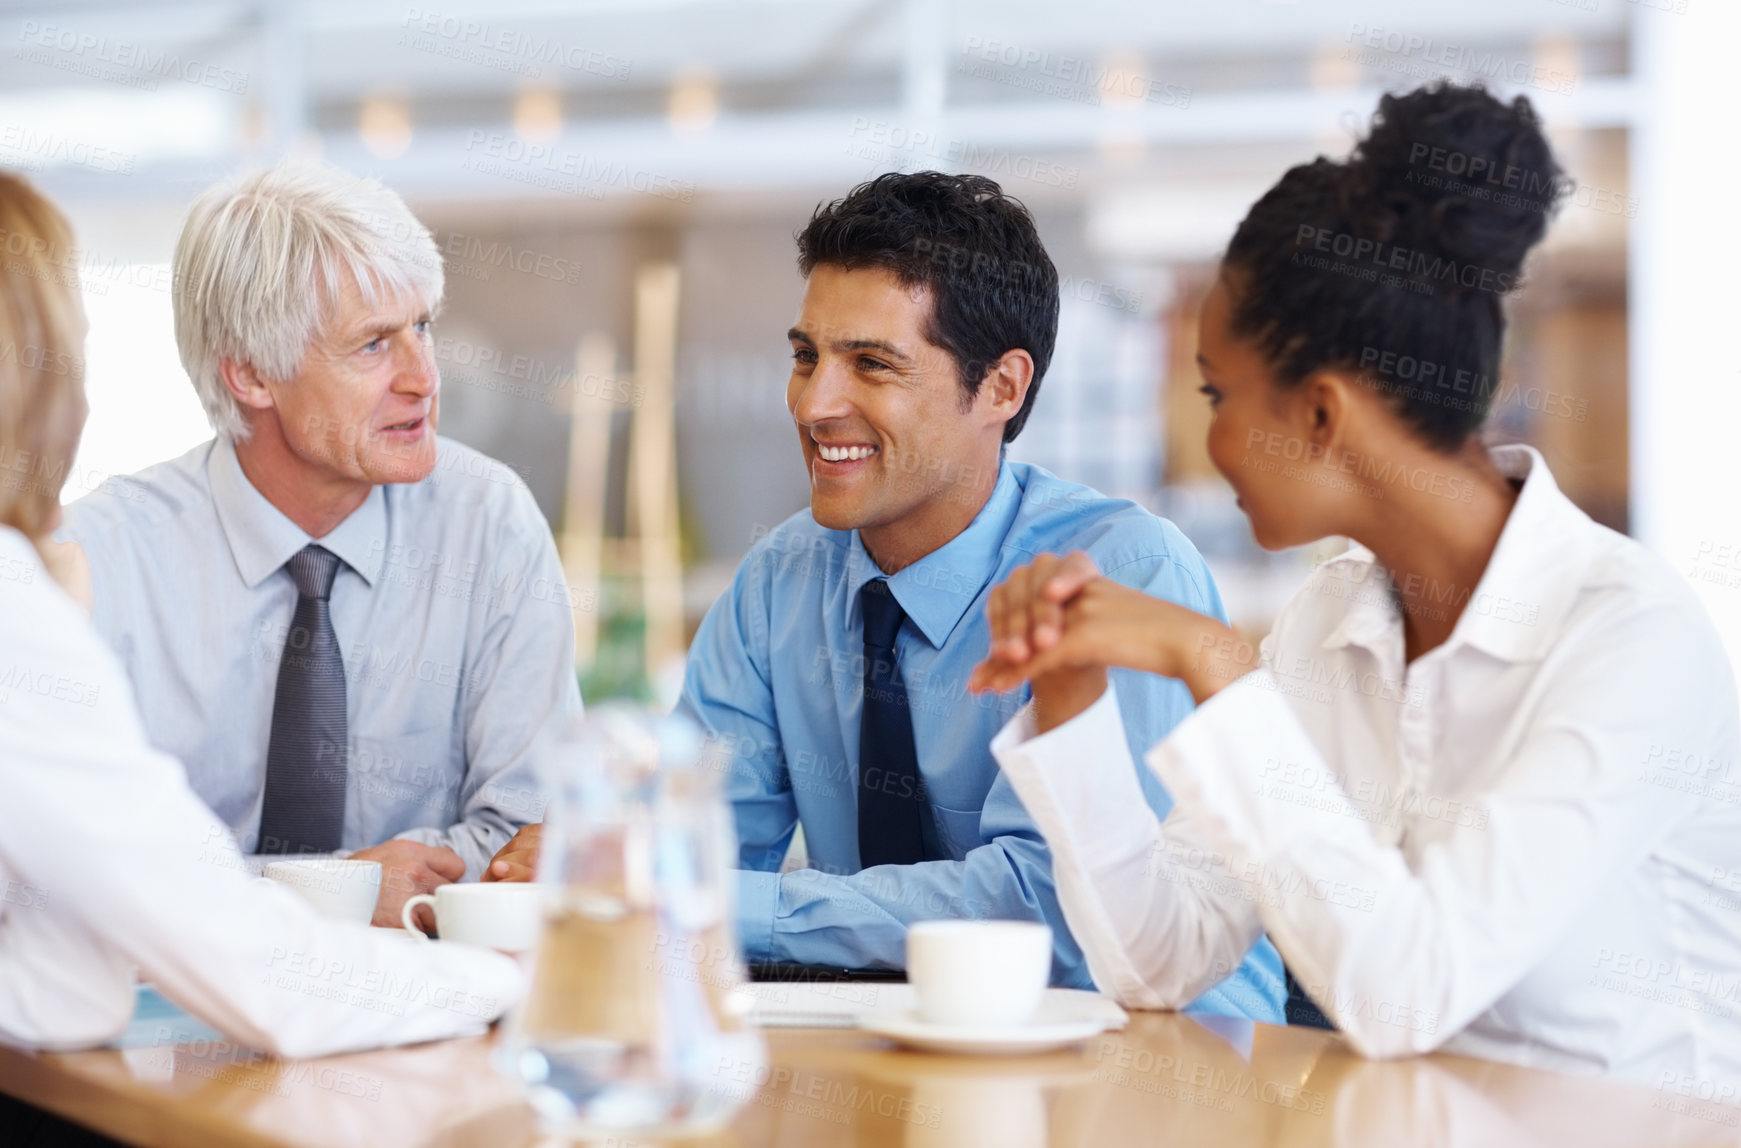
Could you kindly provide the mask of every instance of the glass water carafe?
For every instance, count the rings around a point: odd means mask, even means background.
[[[704,762],[702,737],[691,722],[609,705],[590,714],[557,755],[540,864],[540,880],[558,887],[533,962],[530,993],[510,1023],[503,1049],[511,1071],[522,1077],[548,1130],[573,1135],[617,1134],[694,1135],[718,1128],[747,1098],[765,1065],[765,1045],[748,1018],[751,1004],[736,943],[732,911],[736,849],[730,816],[712,759]]]

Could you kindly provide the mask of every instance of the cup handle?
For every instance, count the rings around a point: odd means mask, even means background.
[[[415,907],[420,904],[429,904],[433,909],[437,899],[431,894],[421,894],[410,898],[403,904],[401,917],[403,926],[406,931],[420,938],[427,940],[429,936],[422,932],[415,924],[413,915]]]

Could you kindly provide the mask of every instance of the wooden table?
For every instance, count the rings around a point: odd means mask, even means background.
[[[769,1030],[772,1073],[727,1133],[707,1143],[743,1147],[813,1145],[975,1148],[1267,1145],[1392,1148],[1427,1144],[1496,1148],[1517,1145],[1588,1148],[1736,1144],[1741,1111],[1664,1091],[1440,1056],[1388,1063],[1363,1062],[1328,1032],[1163,1014],[1135,1014],[1128,1029],[1091,1040],[1076,1051],[1005,1060],[935,1056],[899,1051],[877,1038],[849,1031]],[[136,1145],[214,1148],[390,1148],[416,1146],[512,1148],[547,1144],[512,1084],[491,1070],[489,1037],[302,1062],[278,1062],[216,1045],[37,1055],[0,1049],[0,1090]],[[610,1148],[637,1148],[634,1137],[599,1140]]]

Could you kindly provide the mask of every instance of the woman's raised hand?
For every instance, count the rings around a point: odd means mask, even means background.
[[[1047,730],[1077,715],[1105,692],[1107,666],[1121,663],[1121,652],[1106,621],[1125,594],[1142,600],[1147,597],[1104,578],[1086,553],[1076,552],[1064,557],[1048,554],[1017,570],[987,598],[991,640],[987,658],[975,669],[968,687],[977,692],[1004,692],[1032,682],[1038,727]]]
[[[1102,577],[1088,555],[1077,551],[1066,557],[1043,555],[1015,572],[989,595],[990,650],[970,676],[969,688],[975,692],[1004,692],[1032,682],[1038,728],[1043,732],[1082,712],[1106,690],[1106,669],[1116,666],[1183,679],[1199,702],[1256,665],[1256,650],[1217,620]]]
[[[1065,607],[1089,584],[1101,576],[1088,554],[1078,551],[1064,557],[1042,553],[1032,563],[1014,570],[1005,582],[991,591],[987,605],[992,643],[986,665],[999,664],[1014,668],[1056,645],[1064,633]],[[1009,686],[991,688],[1012,688],[1027,676],[1014,678]]]

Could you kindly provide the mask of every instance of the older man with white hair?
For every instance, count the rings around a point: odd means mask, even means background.
[[[216,432],[215,439],[73,505],[64,534],[84,547],[92,565],[96,624],[127,666],[153,743],[184,761],[191,783],[249,854],[339,854],[382,861],[386,872],[375,923],[394,924],[407,897],[486,870],[491,855],[543,809],[534,757],[579,709],[569,596],[549,530],[526,487],[508,467],[437,435],[440,384],[429,329],[444,292],[442,264],[430,234],[392,190],[329,168],[286,164],[209,189],[194,205],[175,251],[173,311],[180,355]]]

